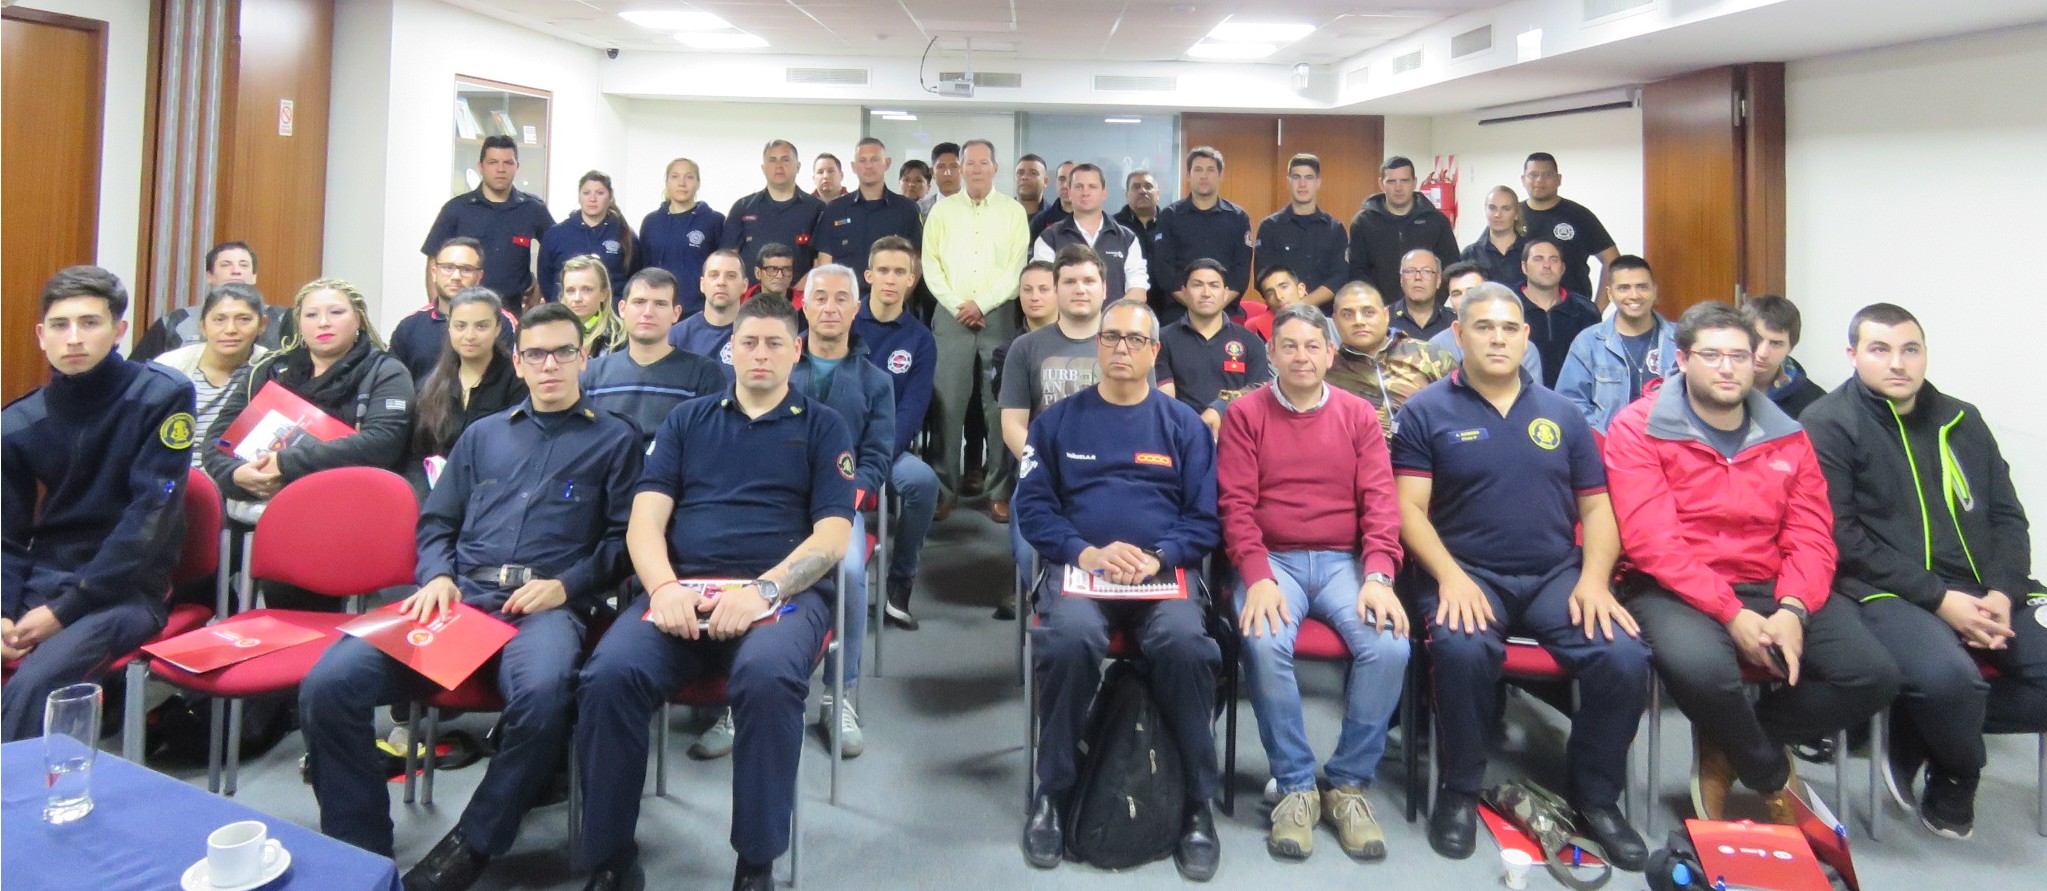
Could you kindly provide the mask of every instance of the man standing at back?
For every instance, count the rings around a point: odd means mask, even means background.
[[[1056,175],[1057,201],[1043,202],[1043,206],[1030,214],[1030,237],[1035,242],[1042,233],[1062,220],[1071,217],[1075,211],[1070,191],[1071,173],[1077,165],[1076,161],[1066,160],[1059,164]]]
[[[1063,192],[1072,204],[1071,216],[1054,222],[1035,238],[1032,259],[1051,261],[1068,245],[1083,245],[1093,249],[1105,264],[1106,292],[1113,299],[1124,297],[1146,299],[1150,284],[1143,247],[1137,234],[1105,216],[1102,210],[1106,190],[1102,169],[1090,163],[1073,165],[1062,177]]]
[[[1600,220],[1591,210],[1558,194],[1562,178],[1555,157],[1547,152],[1535,152],[1525,159],[1522,181],[1528,197],[1522,204],[1527,236],[1552,238],[1562,252],[1563,266],[1562,287],[1571,293],[1597,297],[1601,311],[1605,308],[1606,281],[1620,252]],[[1597,256],[1602,266],[1600,287],[1596,290],[1589,274],[1589,260]]]
[[[925,229],[925,281],[938,304],[932,323],[938,351],[934,396],[938,403],[939,475],[951,503],[964,485],[963,448],[969,402],[978,390],[988,431],[1000,430],[999,407],[992,389],[992,352],[1010,340],[1016,314],[1007,306],[1017,295],[1018,278],[1028,251],[1028,222],[1014,199],[993,190],[997,164],[993,144],[985,139],[968,140],[961,155],[966,184],[963,190],[933,206]],[[981,491],[991,491],[1000,473],[1000,461],[985,461],[986,481]]]
[[[1343,224],[1318,206],[1318,196],[1321,185],[1321,162],[1314,154],[1296,154],[1288,161],[1287,180],[1291,203],[1262,220],[1257,230],[1256,279],[1263,281],[1273,267],[1283,264],[1303,287],[1304,293],[1298,300],[1324,307],[1345,282],[1348,271],[1346,234]],[[1268,294],[1265,301],[1275,311],[1285,304]]]
[[[961,187],[961,151],[958,143],[942,142],[933,146],[930,156],[930,187],[918,201],[920,210],[928,219],[931,209],[938,201],[956,194]]]
[[[1459,256],[1453,225],[1428,197],[1418,194],[1414,164],[1408,158],[1396,155],[1387,159],[1380,169],[1380,193],[1367,199],[1350,225],[1349,280],[1372,283],[1382,295],[1401,293],[1403,259],[1411,250],[1426,249],[1437,259]]]
[[[1249,285],[1251,269],[1252,235],[1249,215],[1240,207],[1220,196],[1224,167],[1223,155],[1213,147],[1199,146],[1187,152],[1185,170],[1190,195],[1162,210],[1152,240],[1160,261],[1152,273],[1166,291],[1164,303],[1152,305],[1162,324],[1169,324],[1185,314],[1185,307],[1175,296],[1193,262],[1204,258],[1217,261],[1225,268],[1226,305],[1236,317],[1243,315],[1235,303]]]
[[[137,361],[147,361],[186,345],[201,342],[199,306],[188,306],[170,310],[148,327],[138,341],[131,358]],[[205,255],[205,291],[229,282],[237,282],[253,286],[257,285],[257,258],[252,248],[243,241],[228,241],[214,245]],[[267,323],[256,339],[256,345],[269,350],[278,349],[282,340],[295,328],[289,306],[266,305],[261,308]]]
[[[796,148],[788,140],[774,139],[763,148],[761,169],[765,178],[765,189],[736,200],[727,215],[719,247],[739,251],[743,269],[757,266],[761,247],[773,243],[792,246],[794,255],[791,281],[801,280],[808,272],[813,254],[811,235],[824,208],[824,202],[797,187],[798,155]]]
[[[1018,161],[1015,168],[1015,197],[1028,215],[1033,216],[1045,208],[1044,192],[1049,172],[1042,157],[1035,154],[1025,154]]]
[[[496,135],[484,139],[477,166],[481,178],[476,190],[455,196],[442,206],[419,250],[428,257],[429,272],[441,247],[453,237],[476,238],[484,265],[481,285],[499,294],[511,308],[539,297],[533,270],[535,245],[554,222],[540,197],[514,188],[519,162],[517,143],[510,136]]]
[[[869,136],[862,139],[856,148],[852,164],[858,189],[843,194],[826,206],[817,221],[811,240],[818,256],[818,265],[840,264],[852,269],[858,275],[864,272],[870,247],[883,237],[896,236],[918,245],[922,232],[921,216],[913,202],[887,189],[885,180],[891,161],[881,140]]]

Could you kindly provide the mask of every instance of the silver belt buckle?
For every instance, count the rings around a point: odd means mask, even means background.
[[[498,583],[501,588],[520,588],[532,580],[531,567],[514,565],[501,565],[498,569]]]

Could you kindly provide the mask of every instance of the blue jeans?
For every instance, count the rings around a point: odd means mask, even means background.
[[[845,560],[847,589],[845,593],[845,662],[847,673],[845,684],[848,694],[857,687],[868,622],[867,562],[866,558],[867,544],[864,515],[855,512]],[[836,679],[835,660],[826,657],[823,662],[823,681],[829,687]]]
[[[1337,745],[1323,771],[1331,785],[1367,787],[1385,750],[1388,727],[1402,690],[1411,644],[1388,629],[1381,632],[1361,617],[1356,607],[1361,575],[1357,559],[1351,553],[1338,551],[1273,552],[1270,557],[1275,580],[1295,621],[1276,632],[1243,639],[1248,688],[1263,745],[1281,794],[1316,789],[1315,760],[1306,732],[1294,661],[1295,640],[1302,617],[1316,618],[1337,632],[1351,654],[1345,685],[1345,709]],[[1240,578],[1236,586],[1236,606],[1241,613],[1248,589]]]
[[[897,457],[891,472],[891,484],[900,506],[894,537],[890,542],[891,558],[887,573],[890,578],[913,579],[918,575],[921,551],[932,527],[939,494],[939,483],[935,472],[913,453],[905,452]]]

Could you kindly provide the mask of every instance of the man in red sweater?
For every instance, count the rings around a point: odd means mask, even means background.
[[[1267,848],[1274,857],[1298,860],[1309,855],[1317,819],[1329,822],[1346,854],[1364,861],[1386,857],[1385,839],[1364,796],[1385,748],[1388,725],[1400,695],[1409,650],[1407,617],[1392,589],[1392,574],[1400,561],[1399,512],[1389,458],[1378,414],[1372,404],[1324,382],[1338,345],[1334,324],[1313,304],[1291,304],[1275,314],[1270,350],[1277,381],[1234,400],[1223,420],[1218,447],[1219,503],[1227,552],[1238,571],[1237,597],[1252,704],[1282,800],[1274,809]],[[1292,656],[1301,621],[1311,617],[1335,629],[1351,655],[1340,736],[1324,771],[1331,787],[1318,795],[1314,755],[1306,734]]]
[[[1603,455],[1624,549],[1637,568],[1622,588],[1652,650],[1654,666],[1694,728],[1693,806],[1699,818],[1719,820],[1734,779],[1763,795],[1772,822],[1795,824],[1789,743],[1828,735],[1866,720],[1893,697],[1900,673],[1847,601],[1829,602],[1836,560],[1827,483],[1806,431],[1753,386],[1756,333],[1730,305],[1704,302],[1685,312],[1674,335],[1681,369],[1658,392],[1625,408],[1612,421]],[[1743,667],[1768,673],[1763,694],[1752,706],[1744,693]]]

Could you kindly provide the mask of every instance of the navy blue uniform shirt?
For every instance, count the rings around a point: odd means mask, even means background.
[[[1155,389],[1137,406],[1116,406],[1103,399],[1098,388],[1088,388],[1047,408],[1031,425],[1027,445],[1019,463],[1014,515],[1025,540],[1049,563],[1073,564],[1084,549],[1121,541],[1143,548],[1163,550],[1168,566],[1196,566],[1220,541],[1213,437],[1195,412]]]
[[[704,263],[709,254],[719,249],[725,222],[723,214],[700,202],[684,213],[671,213],[663,201],[663,206],[646,215],[639,231],[640,244],[643,251],[642,267],[660,267],[674,274],[678,281],[676,300],[687,316],[701,312],[703,304],[701,280]],[[626,293],[615,289],[614,298],[623,299]]]
[[[935,338],[927,326],[906,310],[887,323],[876,319],[864,304],[854,322],[854,333],[868,348],[867,359],[890,375],[895,401],[894,454],[898,455],[908,450],[911,442],[921,430],[933,393],[936,356]]]
[[[1563,287],[1574,294],[1593,294],[1595,285],[1589,274],[1589,258],[1615,246],[1613,239],[1596,215],[1583,205],[1566,198],[1559,198],[1557,204],[1547,210],[1537,210],[1521,202],[1528,236],[1549,236],[1559,243],[1564,263]]]
[[[433,258],[446,240],[460,236],[475,238],[482,244],[484,271],[481,284],[497,293],[511,305],[534,283],[531,267],[534,246],[555,223],[540,197],[513,189],[507,201],[500,203],[487,200],[480,189],[455,196],[445,203],[431,226],[421,249],[427,257]]]
[[[1244,209],[1219,196],[1215,205],[1207,210],[1196,209],[1191,197],[1173,203],[1160,211],[1150,250],[1158,251],[1167,294],[1184,285],[1187,267],[1197,259],[1213,259],[1225,267],[1224,283],[1228,289],[1240,294],[1248,290],[1251,270],[1251,221]]]
[[[849,520],[853,517],[856,465],[846,425],[830,408],[792,388],[778,406],[756,418],[748,418],[734,395],[706,396],[685,403],[670,413],[651,447],[637,492],[656,492],[675,499],[675,507],[668,530],[669,553],[679,577],[757,577],[782,561],[812,533],[815,523],[831,516]],[[819,583],[829,591],[829,579]]]
[[[855,274],[856,288],[864,290],[865,285],[860,276],[866,271],[870,247],[880,238],[893,235],[908,239],[921,252],[922,220],[916,203],[884,188],[880,199],[867,200],[857,188],[824,205],[810,234],[810,246],[817,253],[831,255],[833,262],[851,268]]]
[[[670,411],[683,402],[698,397],[722,392],[729,384],[726,374],[716,362],[693,352],[677,349],[651,364],[643,366],[633,359],[627,348],[592,359],[581,376],[581,389],[586,400],[599,409],[625,417],[635,425],[644,440],[651,441]]]
[[[1430,520],[1448,550],[1460,562],[1500,574],[1532,574],[1551,570],[1574,553],[1578,497],[1606,492],[1606,474],[1591,428],[1571,400],[1535,383],[1525,370],[1520,371],[1521,391],[1505,416],[1468,384],[1461,368],[1410,396],[1395,417],[1391,439],[1391,462],[1396,475],[1431,478]]]
[[[1226,319],[1213,337],[1205,337],[1194,329],[1189,316],[1166,326],[1161,330],[1161,345],[1156,372],[1159,384],[1172,383],[1178,400],[1198,413],[1210,407],[1222,412],[1229,401],[1272,379],[1265,343],[1254,332]]]
[[[704,315],[700,313],[686,318],[671,329],[669,341],[672,346],[700,355],[712,360],[723,374],[728,385],[736,380],[735,371],[732,364],[730,343],[733,325],[716,326],[709,323]]]
[[[529,400],[514,408],[485,418],[468,427],[450,451],[446,468],[422,507],[418,527],[417,581],[422,585],[443,574],[454,578],[467,603],[480,609],[498,609],[513,592],[465,578],[468,571],[510,564],[532,567],[536,578],[561,580],[571,604],[590,605],[609,593],[627,571],[624,535],[641,466],[641,438],[626,419],[595,409],[583,400],[561,413],[537,413]]]
[[[602,259],[608,274],[613,301],[624,299],[626,281],[644,264],[636,241],[632,245],[633,262],[627,263],[628,240],[620,221],[607,217],[596,226],[589,226],[583,221],[580,211],[574,211],[543,234],[539,255],[538,274],[542,296],[549,302],[558,302],[562,268],[566,261],[576,256],[593,255]]]
[[[1342,222],[1321,209],[1309,215],[1296,214],[1289,205],[1266,217],[1257,227],[1256,282],[1274,265],[1284,264],[1293,272],[1306,292],[1325,286],[1333,293],[1347,282],[1349,271],[1347,256],[1348,234]]]
[[[812,265],[815,253],[810,236],[825,205],[816,196],[798,189],[788,201],[774,201],[766,190],[742,197],[735,202],[727,215],[720,243],[720,248],[740,250],[743,268],[749,281],[754,281],[754,271],[759,264],[759,251],[768,243],[780,243],[793,251],[793,287],[800,286]]]
[[[191,465],[191,449],[203,432],[195,430],[193,387],[174,370],[152,363],[128,362],[114,351],[93,368],[75,376],[52,372],[52,381],[0,410],[0,485],[4,485],[4,591],[4,615],[11,620],[43,604],[67,627],[102,607],[140,601],[162,602],[182,543],[185,524],[182,493]]]
[[[404,318],[392,331],[387,351],[405,365],[412,377],[416,387],[423,386],[448,344],[447,317],[431,302]],[[497,341],[516,353],[517,319],[509,310],[503,310]]]

